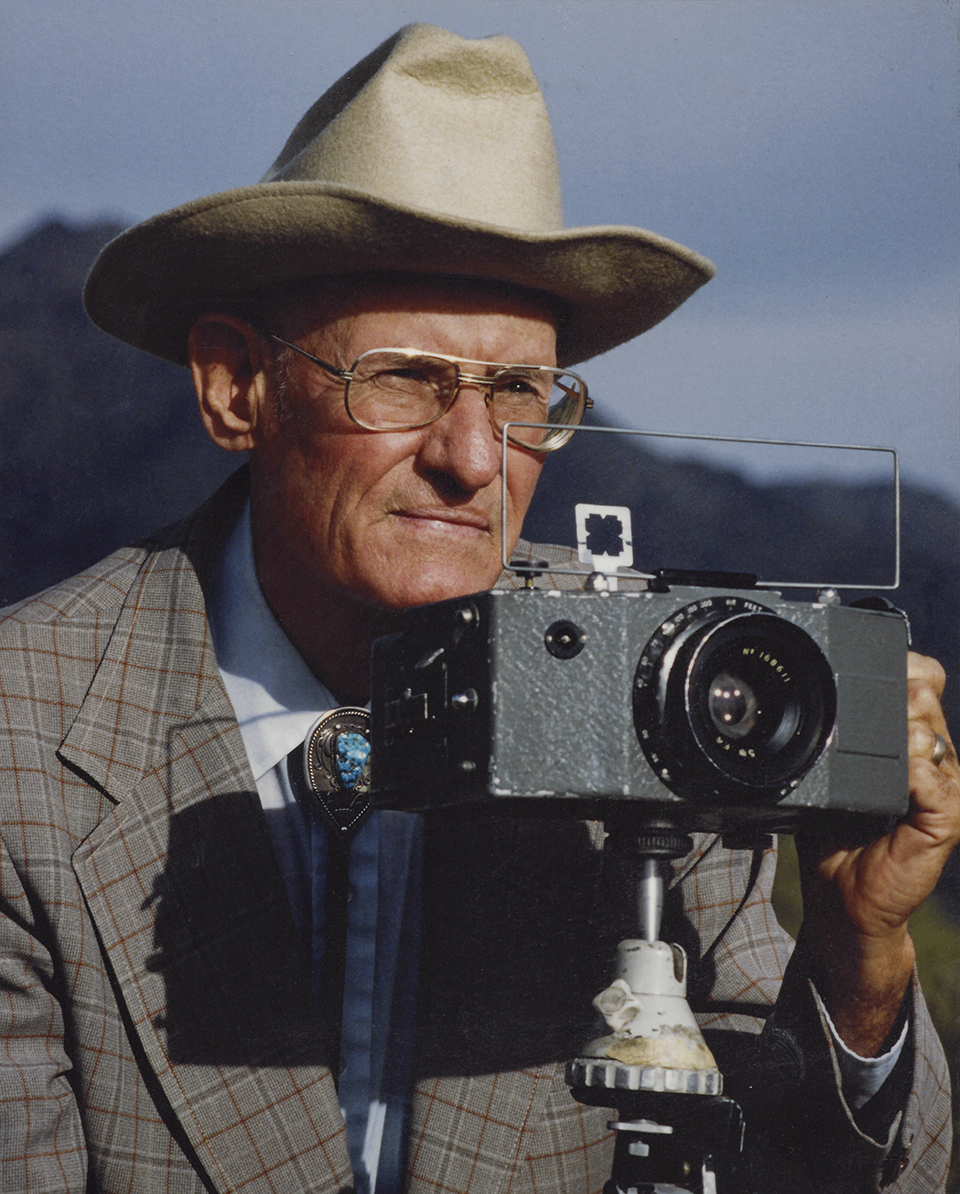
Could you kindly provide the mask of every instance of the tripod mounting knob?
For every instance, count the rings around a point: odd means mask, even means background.
[[[593,1002],[612,1031],[587,1043],[580,1057],[568,1064],[567,1081],[571,1086],[609,1090],[648,1091],[717,1095],[722,1091],[722,1078],[686,1000],[686,955],[680,947],[660,941],[629,939],[619,943],[617,977]]]

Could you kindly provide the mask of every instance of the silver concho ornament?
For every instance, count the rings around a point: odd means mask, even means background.
[[[322,715],[305,739],[303,759],[305,779],[328,822],[343,836],[357,826],[369,809],[370,765],[370,712],[360,707],[341,707]]]

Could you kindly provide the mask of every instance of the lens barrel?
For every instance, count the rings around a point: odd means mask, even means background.
[[[801,627],[752,601],[716,594],[676,611],[660,625],[645,647],[636,670],[634,686],[634,725],[643,750],[659,778],[678,795],[758,803],[777,801],[801,780],[824,751],[836,719],[836,687],[831,667],[816,642]]]

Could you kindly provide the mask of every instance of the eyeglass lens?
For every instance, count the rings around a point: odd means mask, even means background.
[[[459,380],[458,366],[455,362],[423,354],[375,351],[362,356],[355,365],[345,398],[352,417],[361,425],[374,430],[403,429],[427,424],[446,411]],[[574,424],[580,420],[585,397],[579,378],[561,371],[517,368],[503,368],[482,382],[488,390],[492,420],[499,429],[507,422]],[[511,427],[509,439],[533,446],[543,445],[551,439],[550,431]],[[476,384],[471,373],[469,384]]]

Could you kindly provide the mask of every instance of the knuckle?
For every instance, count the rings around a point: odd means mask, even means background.
[[[941,708],[938,690],[928,681],[915,679],[908,682],[907,692],[909,716],[916,718],[929,718],[938,715]]]
[[[946,680],[946,671],[936,658],[909,651],[907,669],[908,681],[919,681],[931,685],[938,693],[943,691]]]
[[[908,743],[910,755],[917,755],[931,750],[935,742],[935,733],[925,722],[911,721],[908,725]]]

